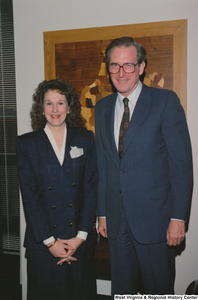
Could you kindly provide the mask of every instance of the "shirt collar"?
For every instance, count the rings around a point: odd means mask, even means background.
[[[142,89],[142,83],[140,80],[137,86],[133,92],[128,96],[127,97],[131,103],[132,105],[136,105],[135,104],[139,96]],[[120,106],[123,106],[123,100],[125,97],[118,92],[116,93],[118,94],[117,98]]]
[[[46,124],[44,130],[53,148],[60,163],[62,166],[65,154],[65,148],[67,132],[67,127],[65,122],[65,127],[63,139],[61,150],[61,152],[59,152],[59,150],[54,138],[49,127],[47,123]]]

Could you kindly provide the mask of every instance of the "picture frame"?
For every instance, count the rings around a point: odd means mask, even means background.
[[[152,51],[163,57],[164,52],[166,56],[165,58],[168,62],[172,58],[171,75],[171,84],[168,85],[172,90],[176,92],[186,113],[187,111],[187,22],[186,18],[181,20],[178,20],[146,23],[123,25],[103,27],[88,28],[53,31],[43,32],[44,44],[44,61],[45,79],[49,80],[53,78],[57,78],[56,53],[56,47],[66,44],[71,44],[83,42],[90,43],[92,44],[97,41],[108,41],[121,36],[130,36],[137,40],[148,40],[147,45],[149,45],[149,39],[156,38],[157,44],[153,46],[153,49],[150,49],[147,57],[149,66],[149,54]],[[161,42],[165,38],[166,43],[166,37],[173,41],[171,46],[170,44],[170,50],[172,47],[172,53],[165,53],[163,49],[166,45],[162,46]],[[157,63],[158,59],[152,60],[152,63]],[[159,46],[162,51],[156,51]],[[93,63],[90,67],[94,68],[94,61]],[[68,80],[73,80],[70,75]],[[145,46],[147,53],[149,49]],[[95,49],[95,54],[96,56],[97,49]],[[162,65],[165,69],[166,64]]]

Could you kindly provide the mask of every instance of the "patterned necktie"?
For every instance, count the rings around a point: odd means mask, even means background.
[[[123,100],[124,104],[124,111],[120,127],[119,138],[118,152],[120,159],[121,157],[124,144],[125,137],[129,124],[129,116],[130,114],[128,104],[128,98],[124,98]]]

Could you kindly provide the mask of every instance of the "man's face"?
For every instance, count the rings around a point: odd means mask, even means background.
[[[137,86],[139,81],[139,76],[143,73],[145,65],[145,62],[143,62],[139,65],[135,66],[135,70],[134,73],[126,73],[121,67],[117,74],[110,74],[112,82],[115,87],[119,93],[126,97],[132,93]],[[121,66],[126,63],[130,63],[137,64],[137,51],[135,47],[133,46],[127,47],[124,46],[120,47],[116,47],[111,50],[110,57],[110,64],[112,63],[116,63],[120,65]]]

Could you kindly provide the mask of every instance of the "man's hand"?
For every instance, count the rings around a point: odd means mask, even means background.
[[[107,232],[106,219],[104,216],[103,218],[99,218],[98,221],[98,230],[103,237],[107,238]]]
[[[183,240],[184,240],[185,236],[185,222],[181,221],[173,220],[171,220],[168,227],[167,232],[167,244],[170,246],[175,246],[180,245]]]

